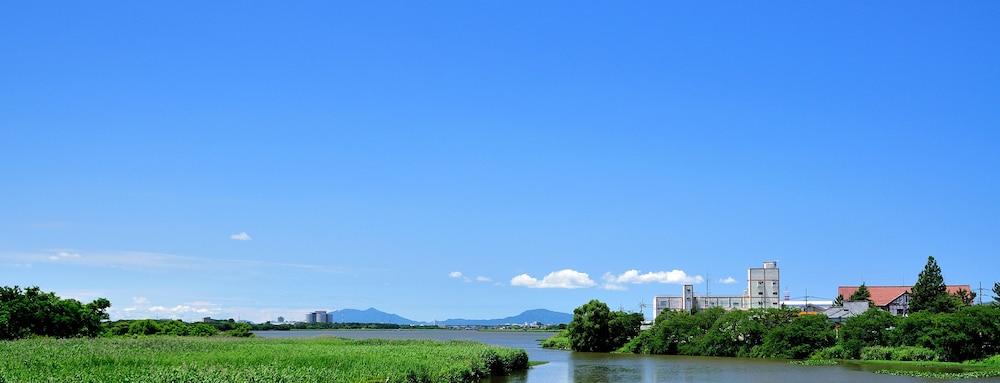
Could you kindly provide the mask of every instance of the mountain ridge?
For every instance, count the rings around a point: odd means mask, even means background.
[[[539,322],[543,324],[558,324],[569,323],[572,318],[571,314],[544,309],[537,309],[525,310],[519,314],[502,318],[488,319],[467,319],[459,318],[430,322],[422,322],[409,319],[396,314],[381,311],[373,307],[364,310],[354,309],[343,309],[330,312],[332,321],[336,323],[381,323],[407,325],[434,324],[448,326],[491,326],[509,324],[519,324]]]

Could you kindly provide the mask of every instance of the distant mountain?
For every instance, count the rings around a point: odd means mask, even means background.
[[[383,312],[374,308],[369,308],[365,310],[349,309],[338,310],[331,313],[331,318],[333,322],[340,323],[384,323],[404,325],[415,325],[421,323],[394,314]]]
[[[572,319],[572,315],[543,309],[533,309],[514,316],[497,319],[451,319],[435,322],[439,325],[452,326],[490,326],[510,324],[518,324],[539,322],[545,324],[556,324],[569,323]],[[332,321],[338,323],[384,323],[404,325],[428,324],[412,320],[394,314],[383,312],[374,308],[369,308],[365,310],[345,309],[330,312]]]
[[[539,322],[545,324],[558,324],[569,323],[572,319],[572,314],[557,312],[544,309],[536,309],[526,311],[514,316],[497,319],[451,319],[437,322],[438,325],[455,326],[489,326],[511,324],[518,324]]]

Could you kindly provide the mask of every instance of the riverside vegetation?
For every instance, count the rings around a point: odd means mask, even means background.
[[[880,368],[877,373],[954,378],[1000,376],[1000,314],[999,305],[973,305],[967,291],[962,297],[947,294],[940,269],[933,258],[929,260],[912,291],[911,315],[899,317],[874,307],[838,326],[821,314],[816,315],[785,309],[760,309],[726,311],[720,308],[685,311],[665,311],[660,313],[650,329],[639,332],[639,323],[627,321],[627,326],[613,325],[612,318],[621,318],[628,314],[621,312],[612,313],[604,303],[593,300],[574,310],[574,317],[568,329],[542,342],[543,347],[588,351],[652,354],[790,359],[810,360],[803,364],[818,365],[832,364],[850,360]],[[1000,282],[994,285],[994,300],[1000,300]]]
[[[460,341],[444,342],[420,340],[351,340],[335,338],[305,339],[253,339],[250,325],[229,320],[215,320],[204,323],[187,323],[176,320],[127,320],[108,322],[107,310],[111,303],[104,298],[85,304],[44,292],[37,288],[0,287],[0,383],[27,382],[407,382],[476,382],[492,375],[503,375],[528,368],[528,357],[524,350]]]
[[[200,337],[147,336],[134,338],[62,339],[39,338],[0,343],[0,382],[341,382],[475,382],[492,375],[501,375],[528,367],[528,358],[524,351],[469,342],[447,342],[404,340],[349,340],[336,338],[292,339],[244,339],[220,337]]]

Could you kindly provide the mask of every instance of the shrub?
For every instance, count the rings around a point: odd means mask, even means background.
[[[251,332],[252,328],[248,323],[236,323],[231,330],[227,331],[227,335],[235,337],[252,337],[255,335]]]
[[[546,339],[542,341],[541,346],[544,348],[567,350],[571,349],[570,339],[569,338],[568,331],[563,330]]]
[[[924,347],[908,346],[889,347],[883,346],[872,346],[861,349],[861,360],[880,360],[903,361],[934,361],[938,360],[938,355],[932,350]]]
[[[937,353],[930,349],[923,347],[907,346],[893,347],[892,356],[893,360],[904,361],[935,361],[939,359]]]
[[[848,359],[851,357],[849,352],[841,345],[835,345],[829,347],[818,350],[811,355],[809,359],[820,360]]]
[[[890,332],[896,325],[897,318],[885,311],[876,308],[872,308],[861,314],[847,320],[841,328],[841,343],[852,359],[859,357],[862,348],[870,346],[891,346],[891,340]]]

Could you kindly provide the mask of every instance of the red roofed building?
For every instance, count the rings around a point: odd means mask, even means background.
[[[909,313],[910,290],[912,286],[866,286],[871,295],[871,300],[874,305],[895,315],[905,315]],[[840,286],[837,293],[846,300],[860,287],[858,286]],[[971,291],[970,285],[946,285],[948,294],[954,294],[961,290]]]

